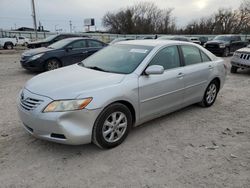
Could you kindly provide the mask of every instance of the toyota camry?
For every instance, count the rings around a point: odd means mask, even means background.
[[[102,148],[111,148],[120,144],[124,141],[132,127],[139,125],[150,120],[167,114],[192,104],[198,103],[205,107],[209,107],[213,105],[216,99],[217,95],[224,83],[226,75],[226,68],[223,59],[217,57],[199,45],[187,42],[158,40],[136,40],[119,42],[103,49],[79,63],[74,65],[43,73],[29,80],[20,92],[18,99],[18,109],[20,117],[26,131],[35,137],[60,143],[73,145],[84,144],[93,142],[98,146]]]

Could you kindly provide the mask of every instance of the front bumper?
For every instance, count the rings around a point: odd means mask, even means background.
[[[29,61],[31,60],[27,60],[21,59],[20,62],[21,66],[25,69],[33,71],[43,71],[44,69],[44,63],[42,62],[44,62],[40,57],[39,59],[33,60]]]
[[[249,60],[243,59],[233,56],[232,60],[231,61],[231,65],[234,66],[241,68],[250,68],[250,58]]]
[[[23,108],[20,102],[20,97],[18,97],[18,110],[20,118],[23,123],[25,130],[32,135],[38,138],[46,140],[64,144],[77,145],[91,143],[92,137],[92,132],[93,126],[97,117],[101,111],[101,109],[90,110],[86,109],[77,111],[64,112],[60,112],[42,113],[42,111],[52,100],[46,97],[34,94],[25,89],[23,90],[24,96],[31,98],[35,98],[44,101],[38,106],[32,110],[28,110]]]
[[[207,50],[214,54],[219,54],[220,55],[224,53],[225,48],[215,48],[205,47]]]

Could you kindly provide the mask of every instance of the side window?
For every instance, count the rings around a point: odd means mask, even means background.
[[[57,37],[53,40],[55,41],[58,41],[64,39],[66,37],[63,35],[61,35]]]
[[[185,45],[186,46],[181,46],[184,58],[185,64],[185,65],[189,65],[196,64],[202,62],[200,51],[197,47]]]
[[[74,49],[81,48],[85,48],[86,46],[86,40],[81,40],[79,41],[78,41],[71,43],[72,48]]]
[[[153,58],[149,64],[150,65],[159,65],[163,66],[165,70],[168,69],[170,69],[180,67],[180,63],[179,54],[177,46],[170,46],[172,47],[167,47],[159,51]]]
[[[204,53],[204,52],[200,50],[200,51],[202,58],[203,62],[208,62],[212,60]]]
[[[24,37],[19,37],[19,39],[24,39]]]
[[[102,43],[94,40],[88,40],[88,46],[91,47],[101,47],[104,45]]]

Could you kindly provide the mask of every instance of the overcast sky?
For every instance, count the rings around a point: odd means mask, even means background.
[[[83,31],[83,20],[86,18],[95,18],[97,29],[103,29],[101,25],[101,20],[104,14],[108,11],[113,12],[125,7],[132,5],[137,2],[145,2],[146,0],[35,0],[37,16],[37,21],[41,21],[44,28],[54,32],[56,27],[56,29],[63,29],[63,31],[69,31],[69,20],[72,20],[72,24],[75,31]],[[180,27],[185,25],[189,22],[198,18],[209,15],[214,12],[219,8],[238,8],[240,4],[241,0],[147,0],[153,2],[160,8],[173,8],[173,15],[176,19],[177,25]],[[32,27],[33,25],[31,14],[31,0],[0,0],[0,28],[7,29],[24,26],[28,27]]]

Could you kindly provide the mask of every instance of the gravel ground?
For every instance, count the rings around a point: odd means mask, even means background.
[[[202,108],[196,105],[191,106],[179,111],[144,124],[134,129],[123,144],[111,150],[101,150],[92,144],[79,146],[67,146],[40,140],[28,135],[23,129],[16,110],[16,95],[28,79],[36,75],[35,73],[30,73],[22,69],[19,64],[20,52],[16,51],[14,54],[6,53],[0,53],[0,157],[0,187],[108,187],[143,187],[147,188],[176,187],[192,188],[197,187],[229,187],[250,188],[250,118],[249,114],[250,108],[250,71],[243,71],[239,74],[228,74],[226,84],[219,94],[216,103],[210,108]],[[230,58],[225,58],[229,65]]]

